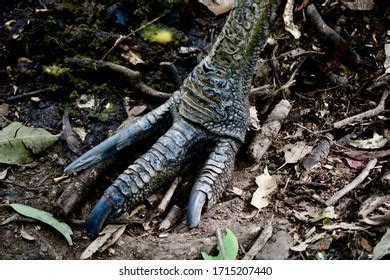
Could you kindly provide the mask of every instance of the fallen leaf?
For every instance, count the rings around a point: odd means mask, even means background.
[[[373,253],[372,259],[376,260],[380,259],[385,256],[390,254],[390,228],[388,228],[386,232],[381,239],[374,248]]]
[[[341,0],[342,4],[346,6],[348,8],[352,10],[364,11],[371,10],[374,8],[375,4],[374,0]]]
[[[54,135],[41,128],[35,128],[27,127],[18,122],[14,122],[9,125],[0,131],[0,154],[2,155],[0,158],[0,163],[13,164],[17,164],[31,162],[31,154],[39,154],[57,141],[60,135]]]
[[[69,119],[69,112],[65,111],[62,118],[62,124],[63,134],[66,142],[70,150],[76,154],[81,154],[82,147],[80,141],[73,130]]]
[[[290,250],[294,251],[299,252],[305,251],[310,243],[313,243],[325,237],[326,233],[324,232],[325,233],[321,233],[317,234],[301,243],[295,246],[291,247],[290,246]]]
[[[294,144],[291,148],[286,148],[291,146],[287,145],[283,148],[284,152],[285,164],[292,163],[296,163],[301,159],[307,155],[309,153],[310,153],[313,148],[314,147],[307,145],[305,142],[301,141],[303,142],[298,142]]]
[[[8,172],[8,168],[7,168],[2,171],[0,171],[0,180],[2,180],[6,178]]]
[[[120,55],[132,64],[135,65],[141,64],[145,64],[145,62],[141,59],[140,55],[136,53],[131,50],[129,50],[125,53],[123,53]]]
[[[9,105],[5,103],[4,104],[0,104],[0,117],[4,117],[4,116],[8,115],[9,111]]]
[[[73,130],[78,136],[82,142],[84,142],[86,138],[87,133],[84,128],[80,127],[74,127]]]
[[[367,239],[363,238],[360,241],[360,245],[361,245],[363,249],[369,253],[371,253],[373,249],[373,248],[369,243]]]
[[[364,140],[351,140],[349,144],[354,147],[362,149],[379,149],[385,146],[388,141],[386,138],[376,133],[374,133],[373,138]]]
[[[357,170],[361,171],[362,170],[366,167],[366,164],[362,161],[356,160],[349,158],[345,158],[345,159],[347,162],[349,166],[350,167]]]
[[[9,204],[10,208],[11,207],[17,212],[27,217],[32,218],[47,224],[51,226],[61,233],[65,238],[68,242],[69,245],[73,245],[72,244],[71,234],[72,236],[73,234],[72,230],[66,223],[58,221],[56,218],[54,218],[52,214],[45,211],[21,204]]]
[[[225,251],[226,260],[235,260],[238,253],[238,248],[239,248],[237,239],[233,232],[229,229],[226,229],[223,238],[223,244]],[[219,244],[218,246],[219,254],[216,256],[211,256],[209,255],[205,252],[201,252],[201,254],[204,260],[221,260],[222,258],[220,251]]]
[[[109,224],[101,231],[99,235],[83,252],[80,257],[81,260],[87,259],[91,257],[93,254],[97,252],[97,251],[102,252],[115,243],[120,237],[124,232],[126,228],[126,225],[115,225]]]
[[[203,4],[213,13],[217,16],[225,13],[229,11],[233,8],[235,1],[236,0],[199,0],[199,2]]]
[[[254,192],[252,197],[251,204],[252,205],[258,209],[264,208],[264,207],[268,206],[269,202],[269,197],[271,193],[275,191],[277,187],[277,183],[275,178],[269,174],[267,167],[266,167],[263,174],[259,176],[256,177],[255,181],[258,187],[256,191]]]
[[[30,241],[34,241],[35,239],[33,236],[28,233],[23,229],[21,229],[21,237],[25,239],[26,240]]]
[[[335,213],[333,206],[328,206],[330,207],[327,207],[316,217],[310,220],[310,222],[314,223],[327,218],[328,219],[335,219],[339,216]]]
[[[78,100],[77,103],[78,108],[83,109],[90,109],[94,107],[95,107],[95,97],[93,96],[87,96],[86,94],[82,94]]]

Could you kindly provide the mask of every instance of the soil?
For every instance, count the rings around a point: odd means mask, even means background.
[[[261,55],[252,87],[270,86],[264,94],[251,98],[261,124],[275,105],[284,97],[293,105],[289,115],[265,156],[258,163],[248,155],[248,148],[256,133],[254,129],[248,131],[246,140],[238,154],[233,179],[219,203],[204,213],[199,227],[190,230],[185,227],[184,215],[169,230],[159,231],[159,224],[166,214],[153,218],[155,209],[169,184],[153,194],[135,215],[119,218],[130,221],[123,236],[107,250],[93,254],[95,259],[201,259],[201,251],[216,252],[216,229],[230,228],[240,240],[238,258],[243,258],[265,226],[273,224],[273,235],[264,248],[256,254],[256,259],[369,259],[388,225],[389,202],[380,205],[365,219],[358,214],[366,199],[389,194],[389,179],[383,176],[388,170],[389,156],[381,158],[366,180],[334,205],[335,216],[313,220],[326,208],[325,201],[360,174],[362,170],[350,165],[344,152],[358,149],[348,146],[349,139],[369,139],[375,132],[389,139],[388,112],[338,129],[333,128],[333,122],[375,108],[388,84],[384,71],[385,52],[390,12],[385,0],[378,0],[371,11],[355,11],[336,3],[317,6],[327,24],[333,28],[340,17],[345,15],[346,21],[340,32],[345,41],[359,53],[362,62],[358,66],[346,65],[342,58],[302,15],[300,10],[293,15],[303,35],[298,41],[284,30],[281,15],[273,31],[274,44],[268,44]],[[81,148],[85,152],[111,135],[127,117],[126,109],[144,105],[147,112],[161,104],[162,100],[142,95],[117,74],[89,69],[78,69],[66,63],[65,58],[77,57],[100,60],[114,44],[120,34],[126,35],[163,14],[157,23],[174,31],[175,41],[165,44],[147,41],[139,31],[127,38],[104,59],[140,72],[144,83],[159,91],[173,92],[192,69],[207,53],[226,19],[226,15],[215,16],[202,4],[192,0],[169,4],[164,1],[98,1],[55,1],[0,1],[0,129],[17,120],[27,126],[43,128],[54,134],[62,133],[62,114],[68,111],[72,126],[82,128],[87,134]],[[53,229],[41,223],[22,219],[0,226],[0,259],[77,259],[91,242],[82,225],[90,210],[103,191],[130,162],[151,146],[153,140],[142,143],[125,155],[121,154],[94,184],[92,189],[70,216],[64,217],[56,202],[65,189],[76,179],[72,176],[58,182],[53,179],[63,176],[63,168],[79,156],[69,148],[63,135],[59,141],[29,163],[14,165],[0,165],[0,172],[7,169],[7,176],[0,180],[0,222],[16,214],[7,204],[20,203],[46,211],[67,222],[73,230],[73,245],[69,246],[64,238]],[[301,141],[315,148],[327,133],[334,137],[329,155],[309,171],[302,169],[301,161],[284,165],[284,149]],[[251,198],[257,188],[255,178],[264,173],[265,166],[278,183],[277,189],[269,196],[269,206],[259,209],[251,205]],[[198,157],[179,174],[183,179],[168,208],[175,204],[185,209],[188,194],[180,189],[188,189],[202,159]],[[135,65],[122,56],[130,50],[145,62]],[[301,251],[289,249],[314,236],[321,236]],[[178,71],[176,75],[160,66],[160,62],[172,62]],[[43,93],[11,100],[11,96],[46,89]],[[94,100],[94,105],[79,108],[80,99]],[[335,225],[346,223],[346,227],[327,230],[323,225]],[[195,47],[196,51],[179,53],[181,47]],[[293,75],[296,82],[289,87],[284,87]],[[389,150],[389,143],[380,149]],[[368,159],[359,162],[367,165]]]

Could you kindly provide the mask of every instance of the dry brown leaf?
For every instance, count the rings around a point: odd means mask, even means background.
[[[301,141],[303,142],[299,142],[295,143],[291,148],[291,145],[289,144],[283,147],[284,152],[285,164],[292,163],[296,163],[301,159],[307,155],[309,153],[310,153],[313,148],[314,147],[307,145],[305,142]]]
[[[129,50],[125,53],[122,53],[121,56],[127,60],[129,62],[134,65],[141,64],[145,64],[145,62],[141,59],[140,55],[131,50]]]
[[[305,251],[310,243],[313,243],[325,237],[326,233],[324,232],[325,233],[321,233],[317,234],[301,243],[295,246],[291,247],[290,246],[290,250],[294,251],[299,252]]]
[[[212,12],[217,16],[225,13],[229,11],[233,8],[235,1],[236,0],[199,0],[199,2],[203,4]]]
[[[84,251],[81,255],[80,258],[82,260],[90,258],[96,251],[102,252],[108,248],[110,246],[116,242],[123,233],[126,227],[126,225],[114,225],[108,224],[103,230],[100,234]]]
[[[264,208],[264,207],[268,206],[269,202],[269,196],[275,191],[277,187],[277,183],[275,178],[269,174],[267,167],[266,167],[263,174],[259,176],[256,177],[256,183],[258,187],[256,191],[254,192],[252,197],[251,204],[252,205],[258,209]]]

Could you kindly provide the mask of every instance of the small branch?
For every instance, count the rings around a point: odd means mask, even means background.
[[[383,204],[390,202],[390,195],[384,195],[386,196],[381,196],[371,197],[364,201],[361,206],[358,215],[360,216],[364,219],[365,218],[376,209]]]
[[[165,211],[169,202],[170,202],[174,192],[176,189],[180,181],[180,179],[178,176],[172,183],[170,187],[164,196],[157,208],[157,212],[160,213],[166,212]]]
[[[73,57],[75,58],[66,58],[65,63],[76,66],[88,69],[97,70],[108,70],[115,73],[119,74],[127,79],[128,83],[136,89],[142,93],[148,96],[152,97],[166,100],[166,99],[170,98],[170,94],[164,92],[158,91],[148,86],[141,81],[141,76],[139,72],[117,64],[100,60],[94,60],[86,58],[79,58]]]
[[[351,125],[352,123],[360,121],[366,118],[370,118],[371,117],[376,116],[385,111],[385,102],[389,94],[389,90],[387,89],[386,89],[383,94],[379,103],[376,108],[367,111],[354,116],[349,117],[342,120],[334,123],[333,126],[335,128],[340,128],[347,125]]]
[[[340,151],[340,152],[349,157],[359,160],[364,160],[362,161],[369,160],[370,160],[374,158],[380,159],[381,158],[386,157],[390,155],[390,149],[386,150],[370,151]]]
[[[166,230],[168,229],[174,224],[178,221],[183,212],[181,208],[176,205],[174,205],[170,210],[167,215],[161,223],[159,227],[159,230]]]
[[[277,104],[273,110],[269,115],[267,119],[255,137],[249,148],[249,153],[252,158],[258,162],[260,161],[263,156],[267,151],[281,128],[283,122],[286,118],[291,108],[291,104],[286,100],[282,100],[279,104]]]
[[[112,47],[105,53],[101,60],[104,60],[117,46],[125,40],[134,35],[138,32],[142,30],[148,26],[155,22],[164,16],[166,15],[164,14],[162,14],[151,21],[143,25],[137,29],[133,31],[131,31],[128,35],[124,36],[120,36],[116,41]]]
[[[65,111],[62,118],[62,128],[63,126],[64,137],[69,149],[74,153],[80,156],[82,148],[81,143],[76,134],[73,130],[69,119],[69,112]]]
[[[270,224],[266,226],[257,239],[253,244],[249,251],[247,252],[243,258],[243,260],[252,260],[256,255],[259,252],[263,249],[267,242],[272,236],[273,229],[272,224]]]
[[[8,97],[4,100],[7,102],[15,102],[23,99],[26,98],[32,97],[40,94],[48,92],[50,89],[48,88],[44,88],[46,89],[42,89],[30,92],[25,93],[18,95]]]
[[[333,205],[345,195],[354,189],[368,176],[370,172],[375,166],[377,162],[377,159],[372,159],[367,165],[361,173],[350,183],[336,193],[330,198],[325,202],[327,206],[329,206]]]
[[[219,251],[221,255],[221,259],[224,260],[226,260],[226,253],[223,241],[223,239],[221,231],[219,228],[217,228],[216,233],[218,245]]]
[[[293,12],[295,1],[296,0],[288,0],[285,6],[283,17],[284,22],[286,31],[290,32],[297,41],[301,36],[301,32],[300,32],[298,27],[294,24],[293,19]]]

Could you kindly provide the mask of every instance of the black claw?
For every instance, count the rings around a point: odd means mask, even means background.
[[[88,234],[91,238],[95,238],[98,235],[102,228],[104,223],[112,211],[112,203],[107,197],[103,196],[98,202],[93,209],[90,214],[86,222],[86,229]]]
[[[198,190],[191,193],[188,206],[187,213],[187,225],[189,228],[193,228],[197,226],[198,226],[201,217],[202,209],[206,201],[207,197],[205,193],[201,191]]]

